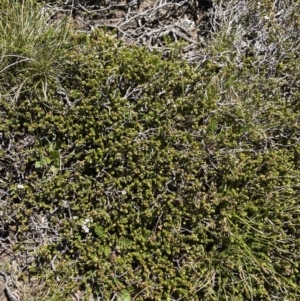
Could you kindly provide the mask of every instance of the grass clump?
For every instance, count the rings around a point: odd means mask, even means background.
[[[262,300],[296,300],[299,296],[299,141],[298,110],[296,93],[285,94],[283,70],[290,70],[295,63],[289,54],[279,59],[276,70],[266,77],[263,63],[258,72],[255,63],[261,53],[240,53],[236,57],[233,50],[240,35],[231,34],[229,39],[223,31],[216,32],[208,49],[209,58],[198,66],[190,65],[174,56],[164,60],[159,52],[151,53],[136,46],[127,46],[105,32],[97,30],[89,34],[75,33],[47,23],[47,18],[39,14],[40,26],[36,30],[42,37],[29,39],[27,48],[24,42],[9,42],[3,47],[2,74],[11,79],[18,91],[17,96],[10,93],[6,82],[1,87],[1,99],[3,178],[8,189],[5,198],[3,222],[7,225],[12,223],[18,226],[18,240],[14,247],[16,253],[30,252],[32,261],[25,267],[21,277],[36,276],[46,287],[34,296],[34,300],[72,300],[74,295],[85,300]],[[14,7],[23,14],[23,19],[41,12],[36,6],[30,8],[27,16],[23,1]],[[37,60],[51,45],[56,46],[43,64]],[[29,59],[12,65],[9,60],[12,53]],[[297,82],[295,76],[289,88],[292,92]],[[6,27],[16,24],[8,18]],[[32,32],[29,25],[24,33]]]
[[[2,11],[0,21],[0,44],[1,68],[0,72],[1,80],[1,88],[9,93],[18,91],[26,81],[31,81],[30,85],[37,85],[43,83],[45,86],[51,78],[56,78],[60,74],[59,63],[62,54],[61,51],[64,47],[68,35],[66,19],[60,19],[55,22],[51,21],[49,11],[41,6],[36,4],[35,1],[20,1],[16,0],[10,1],[2,0],[1,5]]]

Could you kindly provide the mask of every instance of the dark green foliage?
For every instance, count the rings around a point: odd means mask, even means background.
[[[27,135],[35,140],[24,149],[26,156],[21,164],[27,168],[22,194],[12,180],[9,200],[15,212],[15,219],[19,225],[21,238],[26,232],[32,213],[48,212],[48,227],[58,230],[59,238],[36,250],[35,271],[43,270],[56,255],[57,265],[51,279],[61,279],[62,292],[68,298],[77,285],[108,301],[115,295],[121,300],[180,300],[273,300],[278,297],[296,300],[299,295],[299,176],[298,107],[287,104],[280,91],[275,89],[277,82],[275,77],[262,82],[254,77],[251,63],[242,70],[229,64],[220,70],[208,62],[197,71],[179,59],[163,60],[159,54],[150,54],[145,49],[125,46],[105,33],[97,31],[89,36],[75,34],[64,54],[60,70],[65,70],[50,82],[44,95],[41,88],[30,89],[31,82],[27,82],[12,111],[4,98],[0,100],[1,110],[5,120],[1,127],[5,138],[13,131],[15,138]],[[80,283],[71,280],[84,275]],[[67,284],[62,282],[69,277]]]

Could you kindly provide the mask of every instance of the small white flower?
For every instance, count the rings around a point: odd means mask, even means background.
[[[86,225],[88,224],[93,221],[91,220],[93,219],[87,218],[83,221],[82,226],[82,228],[83,232],[88,233],[89,233],[89,227]]]
[[[85,233],[89,233],[89,229],[85,224],[84,226],[83,224],[82,229]]]
[[[24,185],[20,184],[18,184],[17,187],[19,189],[24,189],[25,188]]]
[[[126,191],[124,189],[122,192],[122,195],[126,195]]]

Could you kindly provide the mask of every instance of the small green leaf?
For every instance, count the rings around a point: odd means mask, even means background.
[[[53,165],[51,165],[50,170],[51,172],[55,174],[56,172],[57,174],[57,168]]]
[[[46,166],[51,163],[51,159],[47,157],[45,159],[44,157],[41,161],[43,166]]]
[[[55,159],[59,159],[60,157],[60,152],[58,150],[54,150],[50,152],[50,154],[51,158]]]
[[[130,301],[131,299],[132,298],[128,295],[127,295],[123,297],[123,301]]]
[[[52,143],[50,143],[50,145],[49,143],[47,147],[46,145],[46,149],[48,153],[49,152],[53,151],[54,148]]]
[[[55,167],[58,168],[60,168],[60,159],[55,159],[57,160],[53,160],[55,161],[53,162]]]
[[[41,168],[43,166],[41,161],[36,161],[35,164],[35,168]]]
[[[105,248],[104,246],[104,253],[106,257],[108,257],[110,253],[111,250],[110,247],[106,246]]]
[[[121,237],[116,239],[116,247],[121,250],[124,250],[128,248],[132,245],[132,241],[124,237]]]
[[[101,239],[102,237],[102,239],[106,237],[106,233],[104,231],[103,227],[99,225],[94,225],[94,231],[97,237]]]
[[[120,297],[119,296],[117,300],[120,301],[131,301],[130,293],[126,290],[122,290],[122,295]]]

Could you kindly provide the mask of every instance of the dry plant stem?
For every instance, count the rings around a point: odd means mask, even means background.
[[[2,271],[0,271],[0,275],[2,275],[4,277],[5,281],[5,289],[8,296],[11,301],[20,301],[11,291],[8,285],[8,277],[6,273]]]
[[[194,27],[193,33],[182,25],[184,15],[192,20],[192,16],[187,11],[190,6],[188,1],[184,0],[179,2],[172,0],[157,0],[150,2],[149,6],[142,7],[139,2],[133,2],[120,5],[109,5],[103,8],[95,9],[91,7],[88,9],[81,4],[72,2],[71,6],[68,7],[72,10],[76,9],[86,14],[98,13],[99,20],[90,22],[88,17],[78,16],[77,20],[81,23],[87,26],[88,30],[93,30],[98,27],[102,28],[115,29],[119,38],[144,46],[151,50],[157,47],[163,48],[167,48],[163,41],[164,36],[170,36],[175,42],[181,39],[191,45],[196,49],[200,44],[196,35],[197,28]],[[125,14],[114,19],[107,19],[105,10],[119,10]],[[136,8],[132,7],[137,4]],[[196,14],[201,14],[200,11]]]

